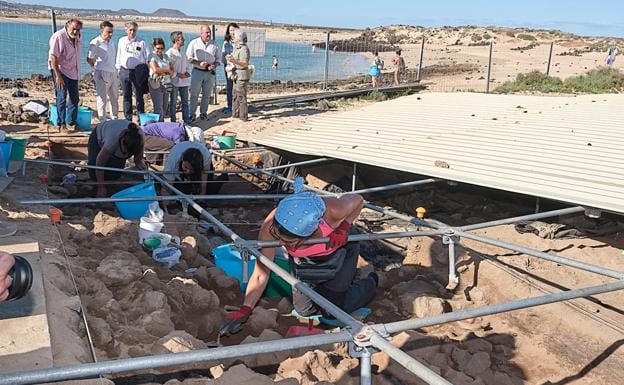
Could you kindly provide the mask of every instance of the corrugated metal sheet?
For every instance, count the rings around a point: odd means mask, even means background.
[[[345,112],[324,114],[310,119],[304,124],[276,133],[254,138],[255,142],[296,153],[331,157],[547,198],[624,213],[624,95],[589,95],[573,97],[498,95],[470,93],[424,93],[373,104],[360,109]],[[444,161],[450,168],[438,167]]]

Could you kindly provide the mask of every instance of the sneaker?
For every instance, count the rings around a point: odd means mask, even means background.
[[[226,107],[223,109],[223,113],[226,114],[230,114],[232,111],[232,109],[228,107]]]
[[[201,114],[200,116],[200,120],[208,120],[208,115],[206,114]]]

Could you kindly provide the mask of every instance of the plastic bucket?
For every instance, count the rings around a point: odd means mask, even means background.
[[[2,141],[4,142],[0,142],[0,151],[2,151],[2,155],[3,165],[7,173],[9,169],[10,157],[11,159],[12,144],[14,144],[10,141]]]
[[[60,209],[54,208],[50,208],[49,211],[49,216],[52,223],[59,223],[61,220],[62,212]]]
[[[91,129],[92,111],[88,108],[83,106],[79,106],[77,110],[77,114],[76,125],[80,128],[85,131],[90,131]],[[49,122],[54,126],[58,126],[58,113],[56,105],[52,105],[50,108]],[[69,120],[68,110],[66,110],[66,115],[65,122],[67,123]]]
[[[153,202],[153,200],[144,200],[146,201],[115,202],[118,210],[123,218],[132,220],[141,218],[145,215],[149,208],[149,204]],[[141,197],[155,197],[157,196],[154,184],[153,182],[145,182],[145,183],[127,188],[112,195],[112,198]]]
[[[234,149],[236,146],[236,135],[223,135],[221,136],[217,136],[217,140],[220,149]]]
[[[157,122],[161,119],[159,114],[149,113],[142,113],[140,114],[139,115],[139,121],[142,126],[151,121],[153,121]]]
[[[212,252],[215,259],[216,266],[222,269],[229,276],[235,278],[239,281],[241,287],[241,291],[245,293],[246,285],[242,283],[242,279],[243,265],[240,252],[232,248],[232,244],[225,244],[213,249]],[[273,273],[271,273],[267,287],[264,293],[265,297],[290,296],[292,293],[291,286],[285,281]],[[287,259],[275,256],[274,262],[279,266],[289,271],[289,262]],[[255,267],[255,256],[250,256],[248,267],[248,274],[247,278],[249,279]]]
[[[10,160],[20,161],[24,159],[26,149],[29,138],[23,138],[8,136],[6,136],[6,140],[12,142],[11,154],[10,155]]]

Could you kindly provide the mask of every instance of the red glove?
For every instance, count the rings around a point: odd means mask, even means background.
[[[348,221],[343,221],[333,232],[328,235],[330,239],[328,243],[329,248],[337,248],[342,246],[346,244],[351,225]]]
[[[231,313],[226,316],[226,320],[220,326],[219,331],[219,335],[222,336],[234,334],[238,332],[242,329],[242,324],[247,321],[252,312],[252,307],[243,305],[238,312]]]

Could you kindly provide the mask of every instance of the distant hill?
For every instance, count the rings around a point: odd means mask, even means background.
[[[118,14],[129,15],[141,15],[142,13],[137,10],[133,9],[119,9],[121,10],[117,11]]]
[[[159,8],[159,9],[152,13],[151,15],[155,17],[164,17],[179,18],[183,18],[187,17],[187,15],[179,10],[163,8]]]

